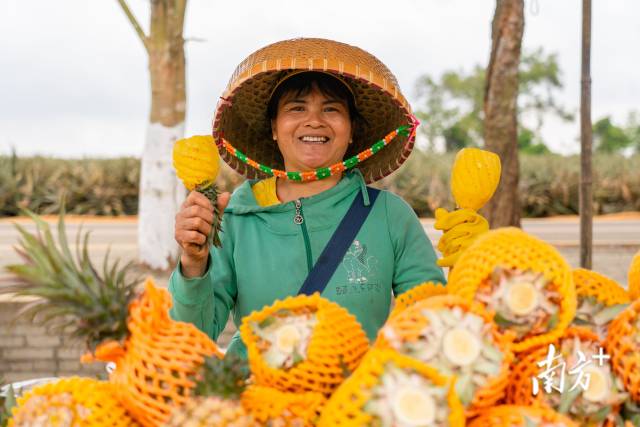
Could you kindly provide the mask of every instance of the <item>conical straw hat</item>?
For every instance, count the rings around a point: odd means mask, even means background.
[[[236,68],[225,91],[218,104],[213,124],[213,135],[218,145],[222,157],[231,167],[248,178],[262,178],[270,176],[267,169],[284,169],[283,158],[273,140],[267,109],[269,99],[276,85],[291,72],[308,71],[319,71],[333,74],[348,84],[354,94],[357,108],[367,124],[356,132],[346,154],[345,159],[362,152],[401,126],[410,126],[409,134],[395,136],[385,147],[370,157],[364,156],[358,166],[367,182],[373,182],[393,172],[407,159],[414,145],[414,133],[417,122],[412,115],[410,106],[400,91],[396,78],[380,60],[362,49],[342,43],[319,38],[300,38],[275,43],[254,52]],[[236,149],[251,160],[241,160],[233,154]],[[230,151],[228,144],[234,147]]]

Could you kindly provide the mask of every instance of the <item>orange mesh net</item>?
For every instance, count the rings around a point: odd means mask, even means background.
[[[611,357],[611,361],[614,371],[623,381],[625,388],[631,395],[635,401],[640,402],[640,300],[637,300],[622,312],[610,323],[607,336],[605,340],[605,346],[607,354]]]
[[[511,405],[501,405],[484,410],[478,417],[471,420],[466,427],[528,427],[532,425],[539,427],[579,427],[578,424],[567,417],[548,408]]]
[[[344,379],[346,375],[354,370],[369,347],[367,336],[355,317],[342,307],[321,297],[316,293],[310,296],[302,295],[280,300],[258,312],[254,312],[244,318],[240,330],[242,339],[247,347],[250,367],[256,384],[274,388],[284,391],[313,391],[329,395]],[[259,348],[259,338],[251,327],[254,322],[258,324],[282,311],[288,311],[294,314],[303,310],[314,311],[317,319],[307,349],[307,353],[303,360],[288,369],[276,369],[266,363]]]
[[[425,282],[401,294],[396,298],[394,307],[389,316],[389,318],[393,317],[404,310],[406,308],[412,305],[416,302],[433,296],[446,294],[447,292],[446,288],[443,284],[434,282]]]
[[[281,420],[287,426],[292,425],[308,427],[315,425],[325,404],[327,399],[323,394],[315,392],[300,392],[296,393],[288,392],[283,392],[273,388],[255,385],[249,385],[242,395],[241,401],[244,408],[262,425],[266,425],[277,420]]]
[[[435,386],[448,387],[446,398],[449,410],[448,419],[450,427],[459,427],[464,426],[464,410],[453,388],[453,379],[442,376],[434,369],[414,359],[402,355],[390,349],[373,348],[367,354],[358,368],[335,392],[327,403],[317,426],[322,427],[334,427],[347,426],[351,427],[372,425],[373,416],[366,412],[364,408],[371,396],[371,390],[378,385],[388,363],[391,363],[399,368],[412,370],[427,380]]]
[[[581,268],[573,269],[572,275],[578,298],[588,296],[595,297],[599,302],[608,306],[618,304],[625,304],[630,302],[629,296],[626,290],[620,286],[617,282],[601,274],[594,271]]]
[[[70,425],[81,427],[87,426],[100,427],[114,427],[137,426],[138,424],[126,413],[125,409],[115,397],[115,386],[110,383],[87,378],[71,377],[36,387],[17,399],[17,404],[12,411],[12,417],[9,421],[9,427],[23,427],[39,425],[56,425],[67,419]]]
[[[373,347],[382,348],[391,348],[395,347],[384,337],[388,331],[394,336],[399,338],[401,343],[419,341],[422,332],[429,321],[422,311],[426,309],[438,309],[458,307],[464,311],[476,314],[489,325],[493,343],[503,355],[500,371],[498,375],[491,377],[485,385],[477,389],[470,405],[467,409],[467,417],[483,408],[490,407],[504,397],[505,389],[509,381],[510,366],[514,358],[511,346],[513,338],[512,334],[501,334],[498,330],[489,313],[478,303],[474,301],[468,301],[459,296],[453,295],[440,295],[425,299],[416,303],[388,321],[379,334]],[[436,343],[429,343],[425,341],[424,345],[439,345]],[[398,347],[393,350],[399,351]]]
[[[519,353],[533,347],[549,344],[561,336],[574,317],[577,303],[575,289],[572,279],[570,267],[557,250],[550,245],[516,228],[509,227],[490,231],[479,237],[477,241],[465,251],[450,274],[447,289],[450,294],[457,294],[468,300],[473,300],[480,286],[488,282],[492,273],[497,267],[542,273],[547,280],[551,282],[551,287],[561,295],[557,324],[545,333],[525,336],[515,341],[512,348],[514,352]]]
[[[223,357],[216,345],[207,335],[200,331],[192,324],[174,321],[168,316],[172,303],[168,290],[157,288],[150,277],[145,284],[145,291],[140,298],[133,301],[129,308],[128,327],[130,334],[124,345],[124,349],[112,341],[106,343],[96,350],[95,357],[99,360],[116,363],[116,369],[110,374],[110,382],[116,384],[116,394],[122,403],[136,420],[145,426],[156,426],[167,421],[174,407],[184,404],[192,394],[195,385],[194,378],[206,355]]]
[[[633,258],[629,268],[628,275],[628,287],[630,296],[632,300],[640,299],[640,250]]]

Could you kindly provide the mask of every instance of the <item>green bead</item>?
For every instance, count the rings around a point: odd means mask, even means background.
[[[273,175],[273,171],[272,168],[262,165],[260,165],[260,170],[270,175]]]
[[[236,151],[236,157],[241,161],[244,163],[247,163],[247,158],[245,154],[239,151]]]
[[[300,173],[301,172],[287,172],[287,177],[291,180],[298,181],[302,181],[302,177]]]
[[[359,162],[359,160],[356,155],[352,157],[343,161],[343,163],[347,169],[351,168],[358,164]]]
[[[331,172],[329,168],[325,167],[324,168],[320,168],[316,171],[316,175],[318,179],[322,179],[331,176]]]
[[[398,128],[398,134],[402,136],[409,136],[409,126],[403,125]]]
[[[372,145],[371,150],[373,154],[374,154],[381,150],[385,145],[384,141],[379,141]]]

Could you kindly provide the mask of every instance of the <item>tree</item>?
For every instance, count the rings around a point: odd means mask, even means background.
[[[171,157],[173,143],[184,135],[184,126],[186,105],[185,60],[183,30],[187,0],[151,0],[150,30],[147,36],[130,10],[125,0],[117,0],[142,43],[148,55],[151,92],[151,108],[142,161],[139,203],[138,228],[139,257],[141,262],[155,269],[167,269],[178,256],[178,248],[173,235],[173,222],[180,205],[185,196],[185,189],[178,181],[172,166]]]
[[[502,164],[502,171],[500,183],[496,192],[485,208],[488,220],[492,227],[511,226],[520,226],[520,205],[518,195],[519,167],[517,144],[517,122],[518,74],[524,25],[524,0],[497,0],[492,26],[492,46],[490,60],[487,69],[484,102],[484,134],[485,148],[498,154]]]
[[[484,68],[477,65],[470,71],[446,71],[436,80],[427,75],[420,77],[416,85],[418,101],[422,106],[415,114],[426,124],[420,128],[432,147],[438,138],[444,137],[446,143],[447,151],[456,150],[465,146],[480,146],[484,133],[484,114],[483,110],[486,73]],[[523,53],[520,63],[518,87],[518,138],[529,143],[520,146],[525,152],[529,152],[529,145],[534,146],[533,152],[548,152],[540,133],[546,115],[552,114],[563,120],[572,120],[573,116],[556,101],[556,93],[563,88],[562,75],[556,55],[545,53],[542,47],[532,51]],[[523,121],[525,117],[534,119],[534,126],[524,126]]]
[[[632,138],[626,133],[625,129],[622,128],[613,124],[610,117],[608,116],[599,120],[593,124],[593,139],[595,146],[595,151],[603,153],[619,153],[621,152],[632,144]]]

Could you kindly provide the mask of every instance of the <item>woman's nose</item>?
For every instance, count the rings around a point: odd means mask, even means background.
[[[305,123],[306,126],[309,126],[315,128],[324,126],[324,122],[322,118],[321,112],[320,110],[310,109],[308,112]]]

